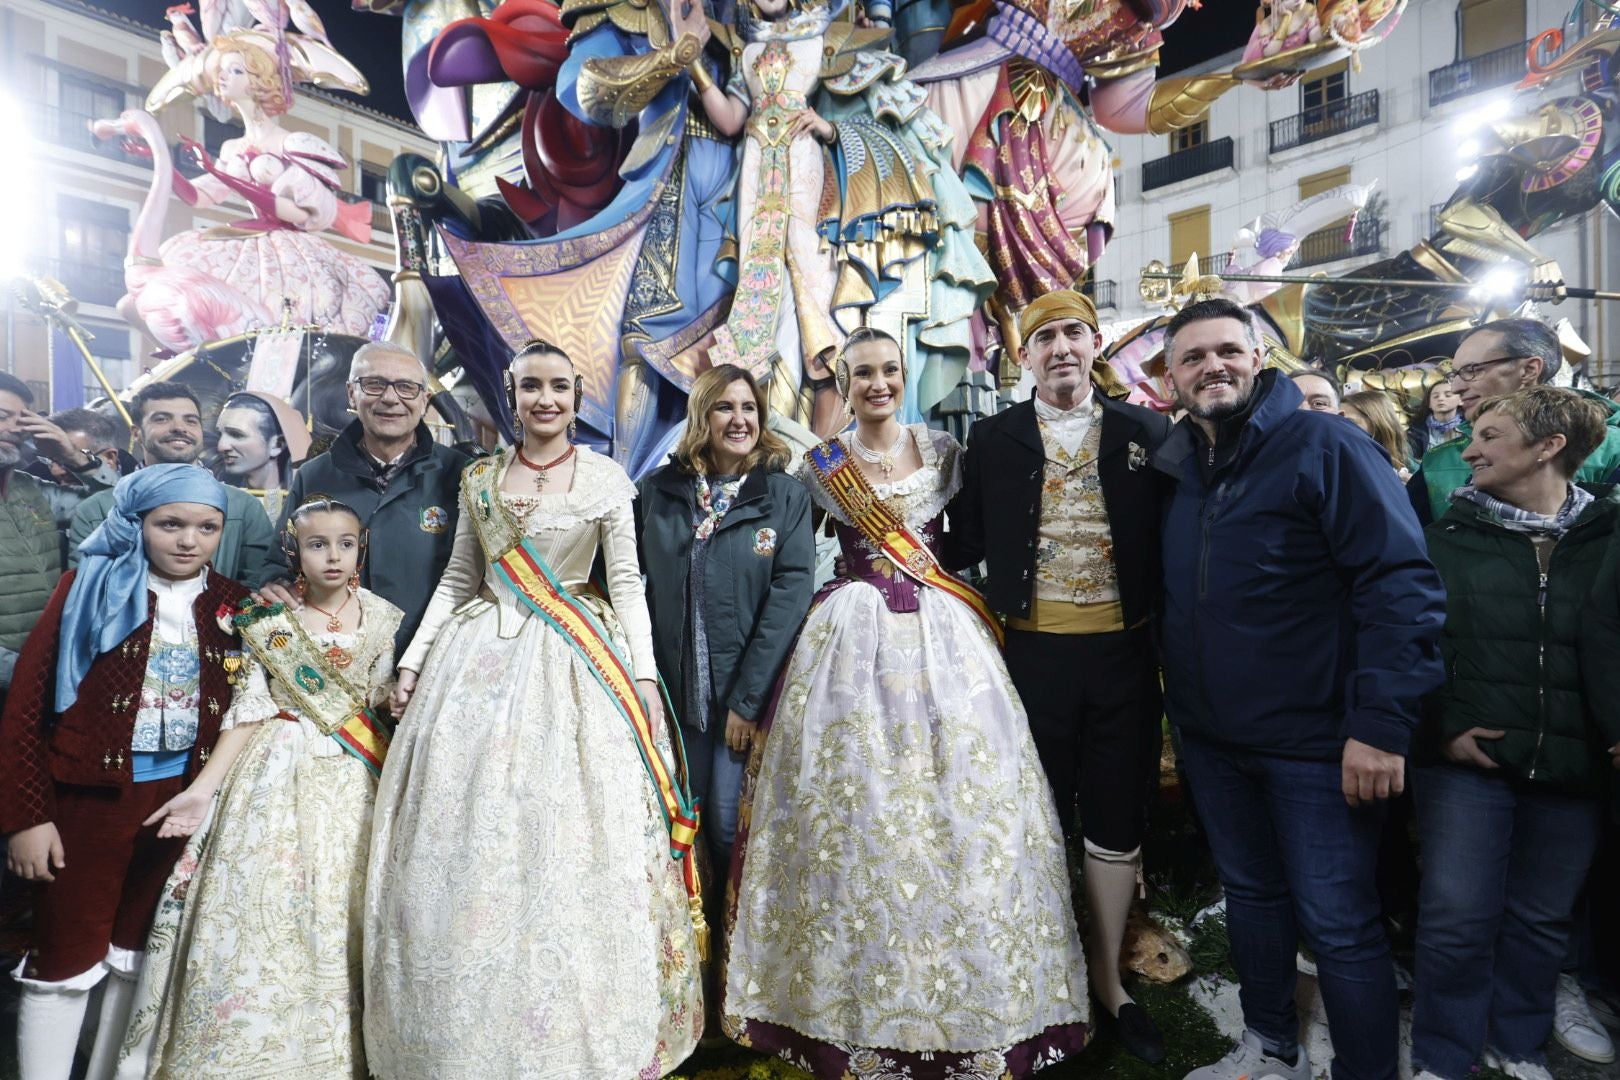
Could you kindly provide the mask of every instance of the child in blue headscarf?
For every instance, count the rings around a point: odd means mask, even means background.
[[[237,682],[242,659],[228,619],[247,592],[209,568],[223,528],[227,494],[218,480],[194,465],[158,464],[141,469],[117,483],[110,515],[82,544],[78,569],[63,577],[22,651],[0,725],[0,834],[8,834],[7,867],[22,878],[46,883],[36,909],[34,948],[15,973],[22,988],[18,1027],[20,1065],[24,1080],[67,1080],[91,988],[109,975],[89,1077],[111,1076],[148,932],[163,884],[185,844],[184,838],[158,836],[168,805],[208,759]]]

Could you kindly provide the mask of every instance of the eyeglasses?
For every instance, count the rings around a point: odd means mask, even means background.
[[[1453,380],[1458,380],[1464,382],[1473,382],[1488,368],[1506,362],[1520,360],[1528,358],[1523,356],[1508,356],[1474,363],[1459,367],[1453,367],[1450,374]]]
[[[377,376],[367,376],[350,380],[351,385],[356,385],[368,397],[382,397],[387,390],[392,388],[400,401],[412,401],[419,397],[425,389],[424,383],[406,379],[391,380]]]

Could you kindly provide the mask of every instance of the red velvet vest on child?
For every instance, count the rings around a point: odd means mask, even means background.
[[[0,727],[0,835],[53,820],[55,783],[126,791],[133,782],[132,738],[147,668],[157,600],[148,593],[149,618],[116,647],[96,658],[80,685],[75,703],[59,715],[54,708],[56,663],[62,611],[74,574],[65,574],[19,656]],[[192,605],[200,669],[197,735],[187,762],[186,778],[194,777],[212,751],[241,670],[240,639],[220,627],[220,611],[234,611],[248,592],[241,584],[209,571],[205,588]]]

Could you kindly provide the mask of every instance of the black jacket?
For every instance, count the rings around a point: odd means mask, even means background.
[[[416,444],[385,490],[379,488],[374,469],[360,443],[362,429],[357,419],[336,437],[329,450],[302,463],[293,476],[277,532],[280,536],[291,510],[318,493],[354,507],[369,531],[369,545],[361,575],[362,584],[399,608],[404,613],[396,638],[396,656],[402,654],[417,628],[451,554],[459,513],[460,473],[470,459],[461,451],[435,443],[424,424],[418,427]]]
[[[705,566],[705,625],[714,698],[746,719],[759,719],[812,600],[815,545],[810,518],[811,498],[802,484],[784,473],[756,471],[746,477],[733,504],[710,539]],[[685,707],[681,649],[687,629],[687,587],[696,500],[694,477],[667,463],[640,480],[637,510],[640,561],[644,573],[658,669],[677,708]]]
[[[993,610],[1009,616],[1028,616],[1034,595],[1036,546],[1046,455],[1033,402],[1025,401],[975,423],[968,436],[961,489],[950,505],[945,557],[954,569],[987,562],[986,599]],[[1112,538],[1125,624],[1133,627],[1154,615],[1159,587],[1159,494],[1164,480],[1150,466],[1151,455],[1172,430],[1169,419],[1148,409],[1111,399],[1096,390],[1103,411],[1098,467]]]
[[[1257,375],[1253,411],[1226,445],[1234,451],[1224,462],[1184,419],[1154,458],[1154,466],[1178,481],[1164,505],[1162,654],[1168,718],[1186,732],[1227,745],[1292,757],[1337,761],[1349,737],[1389,752],[1406,754],[1423,697],[1444,682],[1439,640],[1446,612],[1443,585],[1426,551],[1421,530],[1382,449],[1341,418],[1300,410],[1301,392],[1274,369]],[[1216,463],[1209,480],[1201,467],[1213,457]]]

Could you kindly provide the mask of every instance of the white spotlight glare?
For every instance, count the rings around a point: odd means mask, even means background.
[[[26,211],[36,194],[29,189],[33,139],[19,102],[8,94],[0,92],[0,146],[6,147],[11,158],[6,167],[0,169],[0,205]],[[0,288],[24,270],[25,253],[20,229],[0,230]]]
[[[1478,165],[1474,164],[1469,164],[1458,170],[1455,175],[1456,179],[1459,183],[1469,181],[1478,173]]]
[[[1473,160],[1479,156],[1482,148],[1480,142],[1476,139],[1467,139],[1458,145],[1457,150],[1458,156],[1464,160]]]
[[[1517,294],[1522,285],[1522,274],[1507,268],[1496,268],[1486,273],[1472,291],[1479,299],[1498,300]]]

